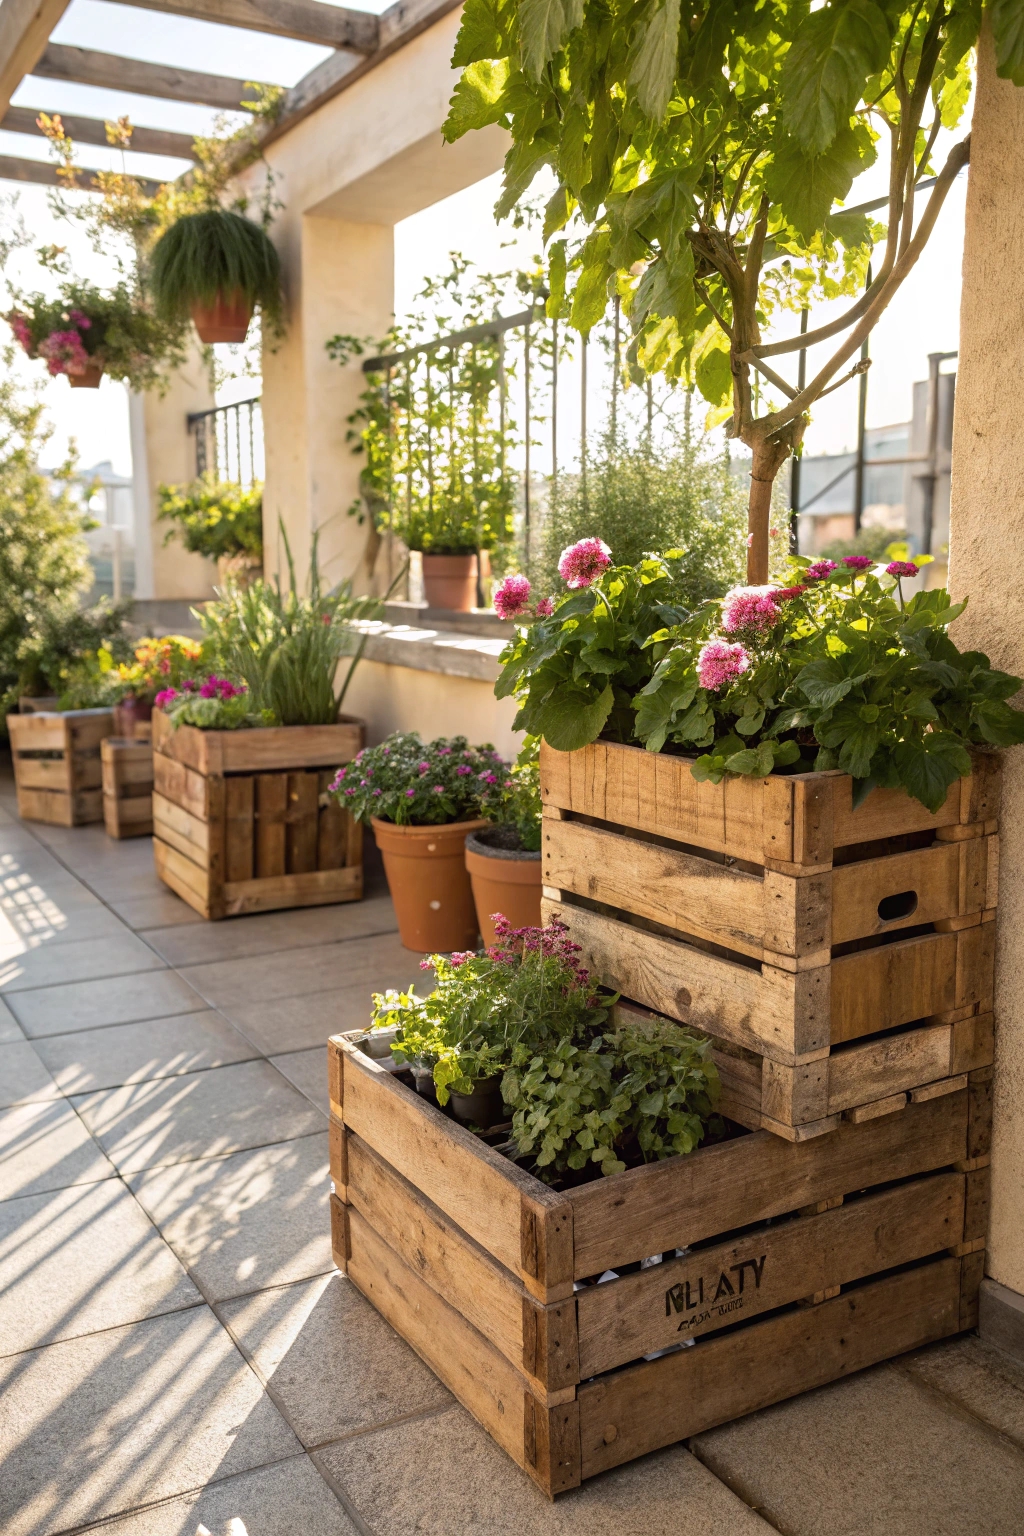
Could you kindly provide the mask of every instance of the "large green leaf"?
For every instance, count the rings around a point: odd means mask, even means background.
[[[573,293],[570,317],[570,323],[584,335],[588,335],[593,326],[602,318],[608,303],[608,279],[611,274],[607,256],[609,237],[606,232],[588,238],[583,253],[583,267]]]
[[[442,127],[443,138],[450,144],[469,131],[497,122],[504,114],[499,102],[508,79],[509,65],[507,58],[473,62],[464,69],[450,101],[449,113]]]
[[[895,750],[895,762],[902,782],[910,794],[934,813],[940,809],[953,782],[969,773],[971,766],[969,754],[954,738],[937,733],[927,733],[920,743],[909,742],[899,744]]]
[[[1000,77],[1009,79],[1019,86],[1024,86],[1024,7],[1019,0],[991,0],[989,11],[993,36],[996,48],[997,72]]]
[[[521,48],[524,70],[535,79],[539,79],[545,65],[560,49],[571,31],[582,24],[585,0],[520,0],[519,17]]]
[[[696,364],[695,381],[702,396],[711,406],[724,406],[731,398],[733,380],[728,342],[723,338],[721,345],[717,345],[706,351]]]
[[[869,77],[880,72],[887,62],[891,42],[888,19],[875,0],[831,0],[830,4],[804,18],[784,63],[781,80],[784,120],[792,137],[803,150],[818,156],[831,145],[842,128],[849,126],[850,117],[860,100]]]
[[[654,0],[639,24],[639,38],[632,51],[628,79],[643,112],[654,121],[659,122],[663,119],[671,97],[676,76],[680,25],[680,0]]]
[[[502,58],[509,52],[508,23],[515,10],[508,0],[465,0],[457,39],[452,59],[453,67],[463,67],[481,60]]]
[[[572,685],[565,685],[554,690],[534,714],[535,727],[533,733],[541,735],[556,750],[573,751],[597,739],[607,720],[614,702],[613,687],[609,684],[595,697],[590,690]]]
[[[836,202],[846,198],[856,176],[874,162],[875,152],[870,133],[862,126],[854,129],[842,128],[828,149],[819,154],[808,154],[792,136],[777,141],[767,179],[768,195],[780,204],[783,214],[796,232],[806,240],[811,240],[825,225]]]
[[[822,709],[831,709],[845,697],[854,685],[855,679],[847,675],[836,659],[825,659],[812,662],[801,669],[794,679],[794,686],[800,690],[812,705]]]

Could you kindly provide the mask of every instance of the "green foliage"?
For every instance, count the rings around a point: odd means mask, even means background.
[[[689,608],[710,596],[721,595],[742,576],[747,491],[732,474],[726,457],[712,455],[704,441],[683,439],[664,450],[653,447],[645,436],[634,446],[608,437],[588,463],[585,483],[577,476],[559,476],[552,486],[538,571],[528,573],[544,593],[559,587],[557,568],[560,551],[586,537],[597,536],[609,546],[615,565],[635,565],[646,555],[670,549],[685,549],[686,561],[678,568],[678,598]]]
[[[589,588],[568,593],[559,601],[552,615],[520,628],[501,656],[503,666],[494,690],[498,698],[517,697],[521,704],[513,727],[543,738],[556,749],[571,751],[601,736],[623,743],[634,739],[633,696],[650,680],[656,658],[646,645],[652,635],[682,621],[687,611],[677,596],[677,578],[684,557],[676,550],[662,557],[643,559],[636,567],[620,566],[606,570]]]
[[[668,743],[684,749],[704,749],[693,766],[694,777],[718,782],[729,773],[762,776],[780,767],[798,771],[839,769],[855,778],[855,804],[875,787],[902,788],[932,811],[939,809],[951,784],[971,770],[969,746],[1006,746],[1024,742],[1024,714],[1008,705],[1022,680],[993,669],[982,652],[961,652],[945,631],[966,605],[952,603],[944,588],[919,592],[905,602],[898,577],[840,565],[832,571],[795,558],[791,568],[798,585],[780,592],[763,627],[738,626],[728,620],[729,605],[708,604],[690,619],[651,638],[650,649],[659,660],[653,679],[635,698],[637,736],[653,751]],[[745,671],[716,686],[702,686],[702,647],[718,635],[743,647]]]
[[[259,580],[244,588],[229,584],[224,594],[198,614],[204,634],[204,660],[210,668],[245,683],[253,713],[270,715],[281,725],[327,724],[336,722],[351,678],[365,648],[366,634],[356,627],[360,622],[379,618],[382,610],[378,599],[354,596],[349,581],[325,590],[318,563],[318,534],[312,538],[308,592],[303,596],[298,593],[293,559],[283,526],[280,531],[286,551],[290,585],[283,589],[279,576],[274,582]],[[339,689],[335,684],[341,658],[352,657]]]
[[[478,813],[499,828],[513,828],[520,848],[525,851],[538,852],[541,846],[541,805],[539,775],[539,737],[527,736],[515,763],[507,771],[499,760],[494,770],[476,778]]]
[[[478,808],[481,779],[505,773],[503,761],[489,745],[470,747],[465,737],[439,738],[425,746],[418,734],[396,732],[376,747],[361,750],[352,763],[340,769],[331,787],[342,805],[359,821],[367,825],[374,816],[402,825],[428,825],[475,819],[482,814]]]
[[[214,560],[227,556],[249,555],[256,561],[262,561],[262,485],[258,483],[248,488],[232,482],[218,481],[211,472],[187,486],[158,486],[159,520],[174,524],[165,536],[165,544],[177,535],[188,550]]]
[[[166,712],[173,730],[185,725],[207,730],[231,730],[252,727],[265,727],[279,724],[278,719],[268,710],[255,710],[247,694],[243,692],[230,697],[203,697],[196,693],[187,693],[168,707]]]
[[[133,607],[130,599],[113,604],[104,599],[92,609],[82,609],[72,597],[44,605],[33,615],[33,628],[18,647],[19,674],[16,685],[17,695],[26,697],[61,696],[83,668],[88,665],[97,677],[132,655],[132,643],[124,627]]]
[[[261,226],[239,213],[217,207],[181,216],[165,230],[153,248],[149,271],[149,282],[158,314],[173,323],[188,320],[193,304],[212,305],[219,295],[241,294],[272,327],[280,327],[283,307],[280,262],[276,249]]]

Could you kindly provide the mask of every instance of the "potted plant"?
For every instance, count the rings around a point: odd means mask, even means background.
[[[280,260],[264,228],[238,213],[215,206],[202,212],[182,216],[163,233],[151,252],[149,281],[158,313],[171,323],[192,319],[201,341],[207,344],[243,342],[256,307],[271,325],[280,326],[282,309]]]
[[[539,925],[541,894],[541,806],[539,780],[539,738],[528,737],[514,765],[510,769],[499,763],[477,778],[479,811],[491,825],[466,837],[465,858],[471,881],[479,926],[485,945],[497,942],[495,919],[500,913],[516,928]]]
[[[425,746],[417,733],[394,733],[378,746],[366,750],[339,773],[331,789],[357,819],[372,826],[383,860],[404,946],[417,952],[466,950],[475,947],[478,933],[477,919],[465,857],[465,838],[487,825],[478,812],[480,778],[503,767],[501,757],[488,746],[470,747],[465,737],[440,738]]]
[[[263,547],[262,534],[262,486],[259,482],[247,487],[234,482],[220,481],[210,472],[186,486],[164,485],[158,486],[159,520],[173,525],[165,535],[165,545],[177,536],[187,550],[216,561],[221,585],[231,581],[238,585],[247,585],[262,574]]]
[[[98,388],[103,375],[127,382],[132,389],[151,388],[158,380],[160,364],[177,359],[179,344],[177,329],[156,316],[133,288],[121,281],[108,291],[69,279],[62,283],[56,298],[39,293],[16,296],[15,306],[4,316],[28,357],[45,360],[51,377],[67,376],[71,387]]]
[[[202,644],[186,636],[172,635],[143,638],[135,648],[132,660],[115,665],[103,677],[103,690],[105,701],[113,704],[115,733],[120,738],[134,738],[142,725],[147,736],[155,700],[162,691],[179,689],[185,681],[196,676],[201,666]]]

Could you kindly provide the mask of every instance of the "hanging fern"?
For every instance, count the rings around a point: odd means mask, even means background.
[[[259,307],[265,321],[275,328],[280,327],[282,310],[280,261],[276,250],[262,227],[241,215],[220,208],[179,218],[162,236],[152,251],[150,283],[157,310],[166,320],[188,319],[192,304],[212,305],[219,295],[242,294],[254,308]]]

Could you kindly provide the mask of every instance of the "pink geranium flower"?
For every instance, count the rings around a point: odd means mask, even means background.
[[[778,589],[775,594],[777,600],[789,600],[801,596],[808,590],[806,585],[798,585],[788,588]]]
[[[79,374],[85,371],[89,360],[78,330],[53,331],[39,344],[39,355],[47,360],[48,372],[53,376],[64,374]]]
[[[536,613],[538,617],[547,617],[552,615],[554,611],[554,600],[550,597],[546,597],[539,600],[536,605]]]
[[[742,634],[753,639],[763,638],[773,629],[780,617],[777,602],[778,589],[770,586],[747,586],[734,588],[723,598],[721,626],[725,634]]]
[[[501,620],[512,620],[525,612],[528,606],[531,587],[529,580],[524,575],[509,575],[504,578],[494,592],[493,607]]]
[[[886,567],[886,573],[897,578],[904,577],[915,577],[919,572],[919,567],[912,562],[906,561],[894,561]]]
[[[826,559],[818,562],[806,568],[804,574],[807,580],[816,581],[826,579],[837,567],[837,562]]]
[[[858,571],[862,571],[874,566],[875,562],[872,558],[865,556],[851,555],[843,557],[842,564],[850,568]]]
[[[718,638],[705,643],[698,656],[697,670],[700,686],[713,692],[742,675],[749,668],[750,658],[744,647],[740,643],[731,644]]]
[[[169,687],[158,692],[155,697],[154,702],[155,707],[160,708],[164,708],[173,703],[179,696],[178,690],[172,687]]]
[[[579,541],[563,550],[558,560],[558,573],[571,589],[587,588],[605,570],[611,565],[611,549],[598,537],[590,537]]]

